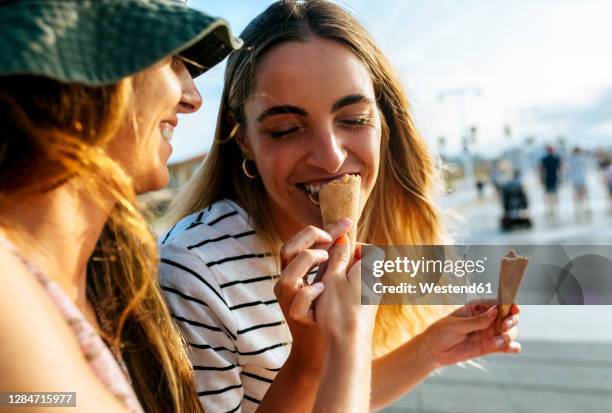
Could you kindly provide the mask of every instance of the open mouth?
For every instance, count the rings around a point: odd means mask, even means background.
[[[347,174],[342,175],[336,176],[326,180],[318,181],[315,183],[299,183],[295,186],[304,192],[312,204],[319,207],[319,195],[320,191],[324,185]],[[348,174],[351,175],[359,175],[358,173]]]
[[[311,202],[313,204],[317,206],[319,206],[319,193],[323,185],[299,184],[295,185],[300,189],[305,192],[308,198]]]

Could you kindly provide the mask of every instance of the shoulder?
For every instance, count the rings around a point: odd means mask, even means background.
[[[194,245],[190,241],[196,242],[208,241],[202,237],[208,237],[213,238],[225,235],[230,236],[246,233],[254,233],[249,217],[243,209],[237,204],[230,200],[225,199],[216,202],[213,204],[182,219],[161,237],[161,247],[163,250],[164,245],[173,243],[188,246]]]
[[[220,288],[227,283],[242,279],[273,275],[275,271],[275,260],[268,248],[253,228],[244,210],[234,202],[227,200],[221,200],[183,219],[163,237],[160,247],[161,266],[160,275],[163,282],[183,283],[187,280],[203,283],[202,279],[214,287]]]
[[[183,219],[163,238],[160,247],[161,264],[160,269],[160,280],[166,286],[191,288],[191,293],[214,294],[213,300],[228,303],[242,299],[235,293],[236,287],[226,297],[226,288],[233,284],[254,279],[273,279],[278,269],[278,264],[275,257],[253,228],[244,210],[234,202],[227,200],[222,200]]]
[[[5,249],[0,248],[0,261],[2,265],[0,272],[3,287],[0,291],[0,341],[3,347],[0,353],[0,388],[6,388],[18,391],[29,391],[70,389],[83,396],[81,406],[74,411],[90,411],[96,406],[105,411],[111,412],[119,411],[120,406],[99,381],[83,356],[79,342],[58,308],[42,285],[18,257]]]

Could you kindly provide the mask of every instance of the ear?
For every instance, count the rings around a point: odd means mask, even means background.
[[[252,160],[253,158],[253,152],[251,148],[245,133],[244,132],[244,126],[239,124],[235,123],[232,129],[236,128],[234,134],[234,138],[239,147],[246,158]]]

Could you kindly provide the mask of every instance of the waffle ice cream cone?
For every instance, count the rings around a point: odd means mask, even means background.
[[[351,219],[353,223],[351,229],[347,235],[350,241],[352,257],[356,246],[357,224],[359,216],[360,198],[361,179],[359,175],[348,175],[348,174],[324,184],[319,193],[319,203],[324,227],[341,219],[347,217]]]
[[[529,257],[517,256],[514,250],[511,250],[506,256],[502,257],[499,277],[498,298],[498,313],[495,322],[495,335],[501,334],[504,319],[508,317],[511,311],[511,307],[514,302],[528,265]]]

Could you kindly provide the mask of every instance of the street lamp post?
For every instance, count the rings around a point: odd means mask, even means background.
[[[473,87],[466,87],[462,88],[445,90],[439,93],[437,97],[439,101],[443,101],[447,98],[454,98],[456,103],[456,107],[459,130],[459,139],[462,143],[463,149],[464,179],[468,188],[475,188],[475,182],[473,160],[470,150],[470,146],[475,143],[476,137],[476,129],[473,125],[468,132],[467,127],[467,123],[465,117],[465,103],[464,99],[470,95],[478,96],[482,95],[480,89]]]

